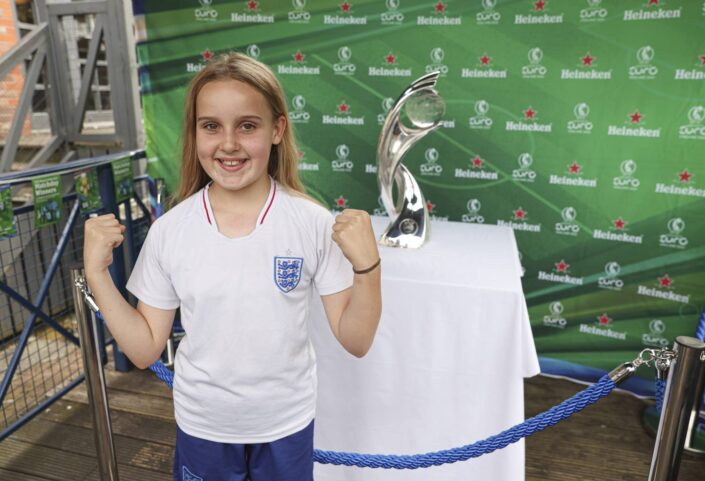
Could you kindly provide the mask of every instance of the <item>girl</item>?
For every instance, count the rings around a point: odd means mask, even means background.
[[[84,266],[88,283],[117,342],[134,364],[143,369],[159,358],[171,329],[177,307],[186,333],[177,352],[173,395],[177,428],[173,479],[185,481],[245,480],[258,481],[312,481],[313,422],[316,390],[315,359],[306,329],[310,295],[314,287],[320,296],[332,331],[344,349],[361,358],[371,346],[379,320],[381,308],[379,255],[369,217],[364,211],[346,210],[334,219],[329,212],[306,197],[297,175],[297,152],[282,89],[272,72],[264,65],[242,54],[230,53],[209,64],[190,82],[186,101],[179,203],[153,224],[126,287],[139,299],[136,310],[122,298],[108,274],[113,249],[122,244],[124,229],[111,213],[85,222]]]

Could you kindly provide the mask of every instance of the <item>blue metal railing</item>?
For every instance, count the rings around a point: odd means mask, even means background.
[[[38,229],[34,225],[34,204],[14,208],[17,230],[17,236],[0,240],[0,361],[0,440],[4,439],[81,382],[83,373],[78,342],[70,315],[73,309],[69,272],[70,264],[82,263],[83,220],[76,193],[62,195],[64,218],[59,224]],[[33,178],[50,174],[61,175],[67,188],[73,181],[71,174],[84,170],[97,169],[103,206],[99,213],[112,212],[127,224],[126,245],[129,268],[133,264],[149,225],[151,213],[142,199],[149,196],[148,176],[135,177],[134,203],[127,201],[118,203],[115,198],[111,161],[127,157],[135,161],[145,158],[143,150],[114,154],[0,176],[0,185],[10,185],[16,194],[27,189]],[[116,249],[111,274],[117,286],[125,286],[127,266],[121,249]],[[130,368],[125,356],[114,346],[116,368],[124,370]],[[101,332],[103,361],[107,361],[105,346],[106,340]],[[46,369],[57,362],[62,369]],[[133,210],[136,206],[138,215],[133,219]],[[50,336],[51,331],[60,334]]]

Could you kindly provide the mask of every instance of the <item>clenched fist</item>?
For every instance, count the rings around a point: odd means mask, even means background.
[[[84,228],[84,266],[87,276],[94,274],[98,274],[106,271],[113,261],[113,249],[121,245],[124,239],[125,226],[121,225],[112,213],[100,216],[86,220]]]
[[[375,264],[379,259],[379,254],[376,241],[372,227],[370,218],[367,212],[361,210],[349,209],[345,209],[342,213],[337,216],[333,228],[332,238],[338,245],[355,270],[361,270],[366,269]]]

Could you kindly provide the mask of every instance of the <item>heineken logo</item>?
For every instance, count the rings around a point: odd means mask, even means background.
[[[331,25],[367,25],[367,16],[357,16],[353,15],[353,3],[346,1],[339,5],[339,12],[335,15],[326,14],[323,18],[323,23]]]
[[[554,267],[550,273],[542,270],[538,271],[537,277],[539,280],[558,283],[574,285],[583,285],[584,280],[583,277],[577,277],[570,275],[570,265],[563,259],[554,263]]]
[[[638,285],[636,294],[649,297],[662,299],[684,304],[688,304],[690,300],[690,295],[676,292],[673,288],[674,281],[667,273],[662,276],[657,278],[657,282],[653,283],[658,287],[652,287],[644,285]]]
[[[273,14],[266,14],[260,13],[259,2],[255,0],[250,0],[245,3],[245,12],[241,13],[235,12],[231,13],[231,21],[235,23],[274,23],[275,19]]]

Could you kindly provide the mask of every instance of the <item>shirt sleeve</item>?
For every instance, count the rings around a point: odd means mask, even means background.
[[[336,293],[351,287],[353,283],[353,273],[352,266],[343,254],[340,248],[332,239],[332,227],[334,223],[334,219],[329,212],[318,221],[316,234],[317,244],[318,264],[316,272],[314,276],[314,283],[319,295],[328,295]]]
[[[127,290],[137,297],[142,302],[150,306],[161,309],[174,309],[179,307],[180,302],[170,278],[162,262],[161,255],[164,251],[161,245],[159,224],[157,221],[149,230],[144,243],[126,286]]]

